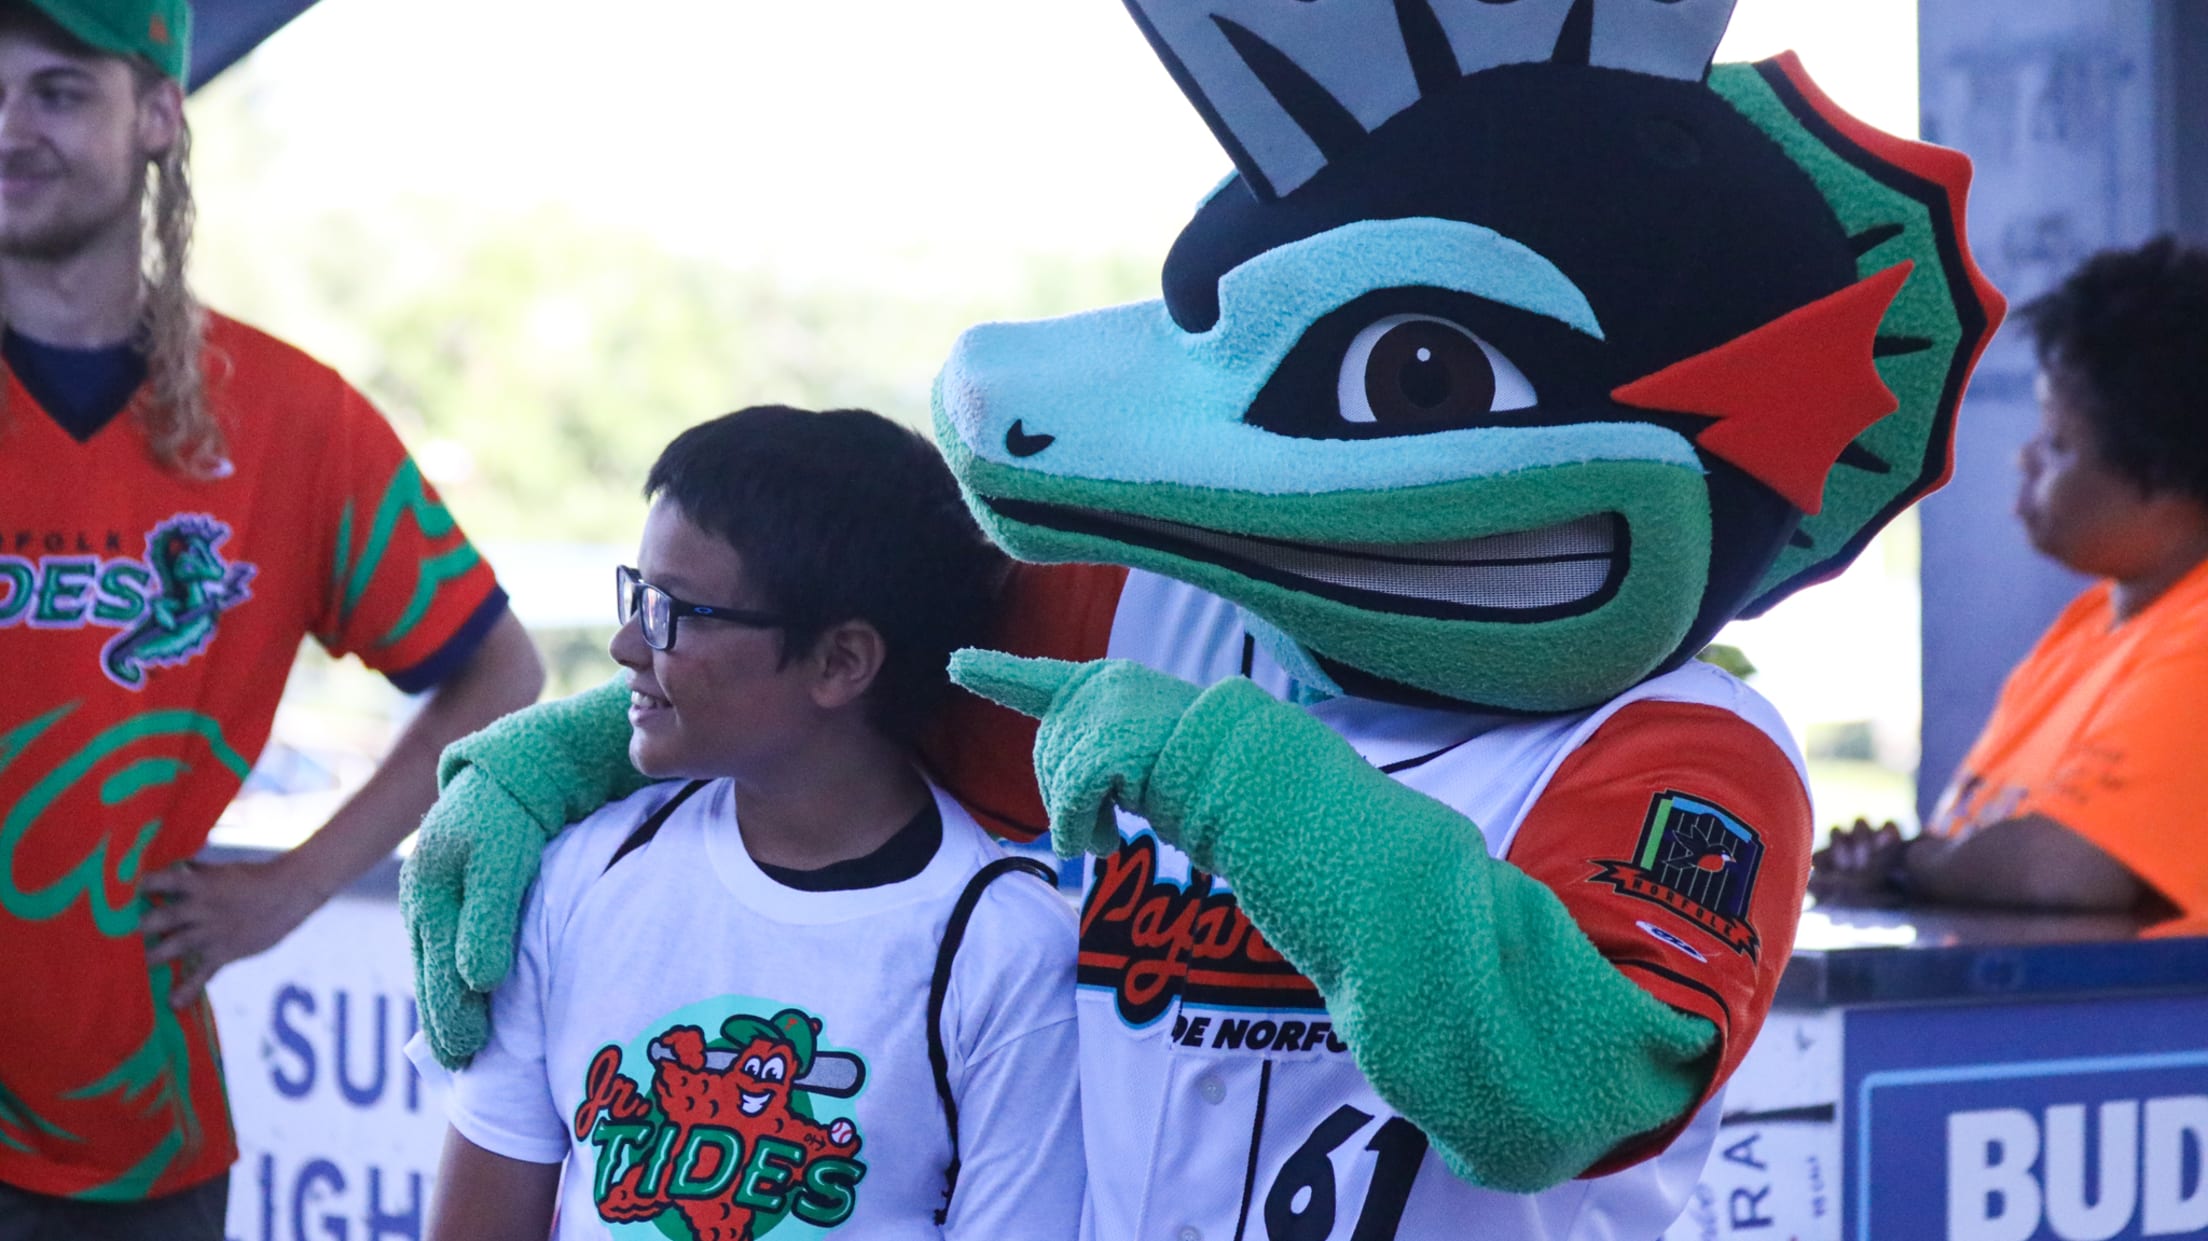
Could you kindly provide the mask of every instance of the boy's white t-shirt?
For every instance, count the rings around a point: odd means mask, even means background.
[[[775,1241],[832,1234],[841,1241],[905,1238],[1069,1238],[1077,1230],[1084,1185],[1073,986],[1076,948],[1072,909],[1053,889],[1024,875],[999,878],[978,903],[956,958],[943,1012],[950,1087],[959,1108],[962,1169],[946,1226],[936,1226],[951,1148],[927,1053],[928,990],[949,912],[972,876],[1004,851],[941,789],[942,844],[916,877],[872,888],[809,893],[776,883],[753,862],[739,835],[730,783],[709,783],[674,810],[651,841],[607,867],[623,840],[684,786],[663,782],[600,810],[553,841],[527,903],[513,971],[492,999],[491,1042],[455,1080],[449,1119],[476,1146],[521,1161],[564,1164],[556,1236],[563,1238],[694,1236],[739,1241],[772,1226]]]

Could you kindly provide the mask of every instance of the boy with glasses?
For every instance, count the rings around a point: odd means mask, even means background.
[[[1071,911],[1050,887],[1018,879],[990,885],[1005,856],[972,818],[914,767],[909,738],[944,689],[948,652],[977,638],[1006,564],[977,531],[942,460],[924,439],[870,413],[755,407],[706,423],[677,437],[648,475],[651,503],[636,567],[619,568],[613,657],[627,670],[635,767],[665,781],[600,811],[558,837],[530,896],[515,970],[493,999],[495,1038],[458,1077],[432,1236],[543,1238],[558,1200],[560,1237],[596,1237],[680,1221],[690,1235],[739,1240],[775,1227],[792,1235],[1062,1237],[1075,1233],[1083,1185],[1076,1085]]]

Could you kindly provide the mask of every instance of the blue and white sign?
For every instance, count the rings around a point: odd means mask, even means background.
[[[1952,1241],[2129,1241],[2134,1238],[2208,1237],[2208,997],[1851,1011],[1845,1039],[1847,1235],[1857,1241],[1918,1238]]]
[[[395,900],[347,895],[333,900],[271,951],[223,969],[210,987],[222,1042],[225,1076],[241,1151],[233,1170],[227,1234],[230,1241],[421,1241],[445,1126],[443,1099],[418,1077],[402,1048],[417,1026],[405,934]]]

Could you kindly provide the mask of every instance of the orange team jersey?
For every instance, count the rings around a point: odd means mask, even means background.
[[[2028,657],[2010,675],[1987,723],[1943,799],[1931,831],[1958,838],[2004,820],[2036,815],[2062,824],[2107,852],[2168,901],[2195,931],[2208,931],[2208,809],[2203,809],[2201,774],[2208,759],[2208,564],[2198,566],[2140,613],[2118,625],[2108,581],[2089,587],[2061,613]]]
[[[262,749],[300,639],[311,633],[334,654],[354,653],[405,689],[426,688],[463,661],[506,606],[496,581],[382,419],[340,376],[287,345],[226,318],[209,316],[206,374],[234,470],[218,481],[189,481],[157,466],[128,410],[80,444],[40,408],[10,374],[0,444],[0,876],[0,1182],[43,1194],[122,1202],[175,1192],[225,1173],[235,1156],[208,1002],[172,1009],[170,968],[149,969],[139,932],[141,876],[195,855]]]
[[[1629,978],[1666,1004],[1712,1022],[1720,1036],[1704,1098],[1723,1087],[1760,1030],[1790,955],[1809,870],[1813,816],[1800,769],[1777,740],[1784,726],[1761,700],[1714,670],[1691,666],[1635,691],[1564,758],[1518,821],[1503,858],[1554,892],[1601,953]],[[1148,611],[1153,599],[1199,598],[1193,588],[1174,586],[1129,603],[1127,571],[1090,565],[1020,566],[1009,588],[992,644],[1017,654],[1083,660],[1105,656],[1116,625],[1188,624],[1176,642],[1211,648],[1210,668],[1223,674],[1270,665],[1218,606],[1177,613]],[[939,778],[992,830],[1026,840],[1047,822],[1031,771],[1036,721],[963,694],[931,729],[928,749]],[[1659,1153],[1693,1117],[1691,1109],[1675,1126],[1627,1144],[1588,1171],[1592,1177],[1618,1171]],[[1706,682],[1730,706],[1644,694],[1661,684]],[[1483,831],[1511,831],[1508,822],[1482,822]],[[1084,916],[1084,953],[1093,920]]]

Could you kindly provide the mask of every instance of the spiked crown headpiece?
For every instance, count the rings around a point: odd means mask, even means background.
[[[1549,62],[1600,66],[1692,81],[1705,76],[1736,0],[1126,0],[1160,57],[1234,161],[1251,190],[1264,200],[1288,195],[1368,133],[1430,93],[1462,77],[1504,65]]]

